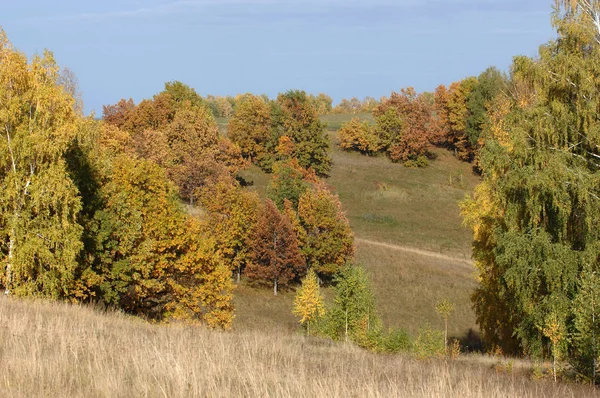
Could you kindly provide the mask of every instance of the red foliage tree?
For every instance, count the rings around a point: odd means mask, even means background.
[[[387,150],[390,157],[394,162],[414,160],[426,154],[430,144],[430,136],[429,129],[431,109],[426,100],[411,87],[402,89],[400,93],[392,93],[390,97],[383,99],[378,107],[374,109],[373,114],[377,123],[377,130],[382,146]]]
[[[103,120],[109,124],[113,125],[120,128],[124,126],[129,118],[136,106],[131,97],[129,100],[121,99],[117,104],[111,105],[103,105]]]
[[[306,271],[306,264],[298,245],[298,241],[291,223],[286,215],[280,213],[275,205],[271,200],[267,200],[262,210],[249,242],[252,249],[250,255],[250,261],[246,268],[246,276],[252,281],[273,282],[274,295],[277,295],[278,287],[285,285],[297,278],[301,278]]]

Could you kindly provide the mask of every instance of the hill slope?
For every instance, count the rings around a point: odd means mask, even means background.
[[[522,376],[497,374],[489,362],[467,358],[457,361],[417,361],[401,355],[377,355],[349,346],[298,336],[265,332],[222,333],[183,325],[152,325],[137,319],[113,313],[102,313],[89,308],[64,304],[21,301],[0,297],[0,397],[205,397],[255,396],[302,397],[376,397],[391,396],[430,397],[450,396],[471,397],[531,397],[535,396],[568,397],[592,395],[592,390],[580,386],[554,385],[548,382],[533,382]]]
[[[446,150],[435,149],[436,158],[427,168],[415,169],[392,163],[384,156],[370,157],[340,150],[336,143],[335,131],[330,131],[333,165],[330,177],[327,181],[333,191],[339,195],[356,237],[356,259],[365,265],[371,274],[381,316],[386,327],[402,327],[415,334],[425,323],[441,329],[442,321],[434,311],[435,301],[446,298],[455,303],[456,310],[450,321],[450,335],[461,338],[477,328],[469,297],[476,285],[473,266],[470,261],[471,251],[471,234],[463,225],[457,203],[471,192],[480,179],[472,173],[471,165],[459,161]],[[288,291],[275,298],[267,291],[257,291],[243,284],[236,292],[236,317],[234,327],[242,330],[268,327],[297,330],[297,321],[291,314],[293,291]],[[253,166],[241,174],[262,197],[266,196],[266,187],[271,177]],[[326,119],[336,127],[352,116],[346,115],[335,115]]]

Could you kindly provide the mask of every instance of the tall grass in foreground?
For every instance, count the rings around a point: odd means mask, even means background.
[[[90,308],[53,303],[26,302],[0,297],[0,396],[5,397],[153,397],[224,396],[335,397],[511,397],[577,397],[594,395],[592,389],[582,386],[534,382],[523,376],[498,374],[486,362],[467,359],[452,362],[443,360],[419,361],[401,355],[376,355],[354,347],[290,334],[226,333],[180,325],[163,326],[150,324],[119,314],[98,312]]]

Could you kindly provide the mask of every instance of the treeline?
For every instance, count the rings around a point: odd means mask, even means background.
[[[343,99],[334,108],[332,98],[323,92],[316,95],[312,94],[307,94],[307,99],[315,109],[318,115],[339,114],[350,114],[371,112],[379,103],[375,98],[367,96],[362,101],[355,97],[348,99]],[[194,94],[207,107],[215,118],[228,118],[232,116],[244,99],[247,94],[238,94],[234,96],[229,95],[225,96],[217,96],[209,94],[204,97]],[[271,100],[265,93],[258,96],[266,103]]]
[[[355,97],[349,99],[343,98],[337,106],[333,106],[333,101],[331,97],[323,92],[316,95],[312,94],[307,94],[307,99],[315,109],[318,115],[339,114],[347,114],[370,113],[380,102],[372,97],[368,96],[361,100]],[[227,118],[232,116],[244,99],[246,94],[239,94],[235,96],[220,96],[208,95],[202,98],[212,113],[214,117]],[[266,104],[271,99],[264,93],[259,96]]]
[[[433,94],[427,92],[419,94],[411,87],[392,93],[389,98],[383,97],[379,103],[373,102],[372,114],[375,124],[355,118],[343,125],[338,133],[339,144],[342,149],[358,151],[368,156],[383,152],[394,162],[401,162],[408,167],[425,167],[434,156],[431,151],[432,146],[444,147],[453,151],[459,159],[470,162],[478,163],[477,153],[482,144],[481,133],[489,122],[488,109],[493,103],[494,98],[508,88],[509,79],[492,66],[477,77],[472,77],[453,83],[447,88],[443,85],[438,86]]]

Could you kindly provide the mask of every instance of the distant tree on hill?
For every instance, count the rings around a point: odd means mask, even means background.
[[[291,156],[297,159],[300,166],[306,169],[312,168],[319,176],[328,176],[331,166],[331,159],[329,153],[329,143],[325,133],[325,126],[319,119],[316,111],[304,91],[293,90],[279,95],[273,109],[271,118],[273,127],[272,138],[285,136],[289,137],[294,145],[294,149]]]
[[[434,103],[433,107],[435,115],[432,122],[432,129],[434,133],[436,143],[443,145],[454,151],[459,159],[471,162],[474,161],[481,145],[480,137],[485,125],[489,123],[488,108],[503,87],[507,85],[506,77],[495,68],[490,67],[476,78],[472,77],[454,83],[447,89],[443,86],[438,87],[434,95]]]
[[[484,129],[489,122],[488,113],[488,108],[493,104],[493,100],[508,86],[507,78],[499,70],[494,67],[490,67],[480,74],[477,78],[472,88],[467,96],[467,105],[468,113],[465,132],[468,143],[468,155],[464,156],[468,161],[474,161],[481,146],[480,138]]]
[[[373,111],[376,108],[379,103],[375,98],[368,96],[366,96],[363,100],[361,104],[361,112],[365,113],[369,113]]]
[[[332,98],[326,94],[321,93],[316,96],[310,94],[309,98],[316,111],[318,115],[324,115],[329,113],[332,109]]]
[[[426,157],[431,139],[429,131],[430,115],[430,109],[423,97],[418,95],[414,88],[410,87],[406,89],[402,89],[400,93],[394,93],[388,98],[384,98],[379,105],[373,112],[377,125],[376,130],[382,149],[387,152],[392,161],[397,162],[415,161],[419,160],[418,165],[426,165]]]
[[[338,105],[337,105],[332,109],[332,113],[341,114],[355,114],[361,112],[362,106],[361,101],[355,97],[350,98],[352,99],[347,99],[343,98]]]
[[[294,158],[284,162],[278,162],[274,167],[273,177],[267,187],[267,193],[269,197],[277,206],[281,210],[283,210],[285,200],[289,200],[295,210],[298,208],[298,203],[301,195],[310,187],[305,179],[305,172]]]
[[[376,154],[380,148],[379,139],[375,132],[375,126],[371,126],[368,121],[361,122],[359,118],[355,117],[343,125],[338,132],[339,144],[340,147],[345,150],[355,150],[368,155]]]
[[[298,217],[306,235],[305,241],[302,247],[302,252],[306,258],[308,267],[313,270],[324,280],[330,280],[344,264],[352,259],[354,252],[354,237],[348,221],[343,211],[338,197],[334,195],[321,183],[317,183],[313,188],[306,191],[299,199],[298,212]]]
[[[240,101],[232,117],[229,122],[228,131],[228,137],[239,146],[244,157],[255,163],[260,164],[266,155],[266,145],[270,138],[271,123],[270,106],[261,98],[250,94],[243,97]]]
[[[298,246],[298,242],[289,219],[278,211],[274,203],[267,199],[261,212],[248,245],[251,247],[250,260],[246,268],[246,276],[251,280],[272,283],[274,295],[277,295],[279,287],[287,285],[290,281],[302,277],[306,271],[305,261]]]

